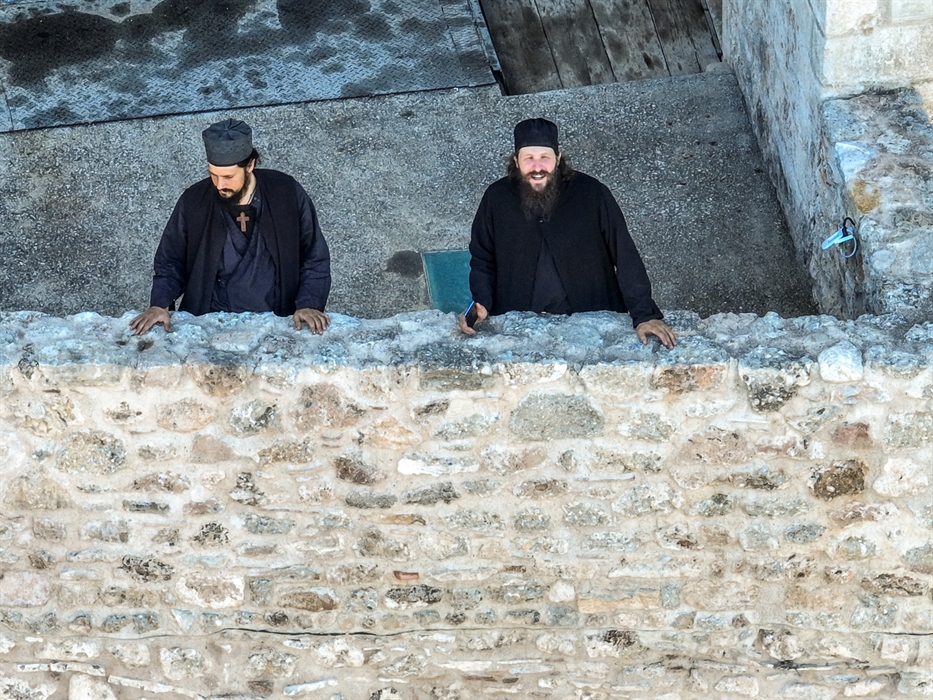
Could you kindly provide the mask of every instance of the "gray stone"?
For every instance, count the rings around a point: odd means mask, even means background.
[[[256,400],[244,405],[235,407],[230,413],[229,422],[234,434],[238,436],[249,436],[277,428],[281,422],[276,405],[268,405],[261,401]]]
[[[933,575],[933,543],[928,543],[922,546],[911,548],[903,555],[903,559],[908,568],[918,573],[929,575]]]
[[[305,431],[326,427],[345,427],[355,424],[364,413],[364,409],[353,401],[349,399],[338,389],[334,386],[329,384],[316,384],[302,389],[298,407],[294,411],[295,423],[300,430]]]
[[[123,442],[114,436],[105,432],[96,430],[89,430],[71,434],[62,441],[56,456],[56,467],[65,472],[95,475],[109,474],[125,466],[126,451]]]
[[[402,502],[407,504],[430,505],[434,505],[441,501],[448,504],[455,500],[460,498],[460,494],[451,482],[443,482],[437,484],[407,492],[402,495]]]
[[[345,498],[345,502],[348,506],[356,508],[365,509],[377,508],[384,509],[392,507],[398,499],[394,494],[377,494],[367,489],[368,490],[359,490],[348,493]]]
[[[518,436],[527,440],[548,440],[595,436],[604,433],[604,418],[589,402],[585,397],[559,394],[532,394],[521,401],[512,413],[510,420],[510,428]]]
[[[933,443],[933,411],[889,415],[883,431],[883,443],[887,449],[906,449],[919,447]]]
[[[284,518],[277,518],[249,513],[244,516],[244,526],[251,534],[270,535],[287,534],[294,528],[295,524],[293,520]]]
[[[348,455],[340,455],[334,460],[334,464],[338,478],[354,483],[364,485],[373,484],[385,479],[384,473],[376,467],[366,464],[359,457]]]
[[[535,508],[529,508],[516,514],[513,518],[512,524],[516,531],[521,532],[531,532],[545,530],[550,526],[550,518],[539,509]]]
[[[295,608],[312,612],[323,612],[337,609],[339,600],[335,591],[327,588],[311,588],[286,591],[281,594],[278,599],[278,604],[284,607]]]
[[[493,530],[501,530],[503,526],[502,518],[499,514],[482,511],[458,510],[455,513],[444,516],[444,520],[448,527],[459,530],[486,531]]]
[[[298,664],[298,657],[293,654],[266,648],[267,649],[259,649],[250,655],[243,670],[244,675],[248,678],[291,678]]]
[[[157,413],[159,426],[167,430],[184,433],[192,432],[203,428],[215,420],[216,416],[213,410],[199,401],[192,399],[184,399],[175,403],[158,406]]]
[[[807,544],[818,540],[825,532],[827,528],[815,523],[803,523],[789,526],[784,532],[784,536],[787,541],[796,544]]]
[[[120,568],[127,572],[136,580],[142,582],[168,581],[174,576],[174,568],[171,566],[153,558],[144,558],[128,555],[123,557],[122,563]]]

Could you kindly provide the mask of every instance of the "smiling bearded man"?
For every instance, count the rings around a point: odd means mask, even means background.
[[[678,340],[652,298],[650,279],[628,230],[623,214],[608,188],[593,177],[574,171],[562,156],[558,144],[558,128],[553,122],[539,118],[522,121],[514,128],[514,153],[509,162],[507,176],[493,183],[486,191],[473,221],[470,246],[471,258],[470,286],[479,319],[512,311],[529,311],[558,314],[605,310],[629,313],[640,341],[646,344],[649,334],[671,349]],[[460,328],[470,336],[476,332],[461,315]]]

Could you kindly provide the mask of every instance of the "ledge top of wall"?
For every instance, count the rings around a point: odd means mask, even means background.
[[[670,352],[654,341],[641,345],[627,315],[605,312],[546,317],[530,313],[510,313],[485,321],[477,338],[467,338],[457,331],[455,314],[427,311],[407,313],[384,319],[363,320],[332,313],[329,331],[319,336],[295,330],[290,320],[269,314],[211,314],[197,318],[181,312],[174,315],[171,334],[157,327],[144,336],[134,336],[128,327],[133,311],[117,319],[89,312],[61,318],[34,312],[0,312],[0,365],[29,374],[30,367],[73,365],[112,366],[140,369],[187,364],[251,367],[259,373],[285,367],[295,372],[305,368],[403,366],[425,369],[446,368],[488,373],[493,366],[519,363],[560,364],[578,367],[603,364],[696,365],[720,364],[737,357],[741,365],[753,368],[819,361],[831,351],[858,364],[927,367],[933,359],[933,322],[914,324],[895,314],[842,321],[826,315],[784,319],[776,314],[720,314],[704,319],[689,311],[667,311],[666,319],[679,335],[679,345]]]

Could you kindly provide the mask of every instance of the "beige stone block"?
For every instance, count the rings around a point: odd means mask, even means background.
[[[855,33],[862,34],[869,31],[882,22],[882,9],[878,0],[826,0],[825,17],[823,25],[824,33],[828,36],[837,36]]]
[[[176,585],[176,591],[181,599],[189,604],[210,609],[217,609],[235,607],[241,604],[244,600],[245,583],[241,576],[231,575],[211,575],[199,573],[192,573],[180,578]]]
[[[891,20],[896,23],[903,22],[910,22],[928,20],[933,20],[933,4],[928,0],[890,0],[891,6]]]
[[[621,597],[580,597],[577,604],[578,610],[582,613],[599,613],[629,610],[645,610],[660,607],[660,591],[651,589],[639,589],[620,592]]]
[[[43,605],[51,598],[51,582],[48,576],[31,572],[17,571],[7,571],[0,581],[0,605],[14,607],[34,607]]]
[[[923,105],[926,112],[930,119],[931,123],[933,123],[933,80],[928,80],[930,81],[921,82],[914,84],[914,88],[920,95],[923,101]]]
[[[822,83],[835,93],[855,91],[874,86],[902,86],[933,79],[933,31],[926,25],[908,25],[893,27],[880,27],[869,37],[852,35],[827,39],[824,50]]]

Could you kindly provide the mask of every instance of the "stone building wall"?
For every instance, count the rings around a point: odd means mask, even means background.
[[[513,313],[489,322],[475,341],[453,331],[454,316],[426,311],[368,322],[335,315],[331,330],[317,338],[269,315],[175,316],[174,333],[133,337],[122,320],[87,314],[61,319],[19,311],[0,319],[0,698],[93,700],[173,698],[464,699],[491,696],[534,698],[919,698],[933,694],[933,326],[890,315],[845,322],[826,316],[782,320],[778,316],[669,314],[682,340],[674,351],[639,344],[625,316],[600,312],[552,319]]]
[[[799,258],[813,276],[815,299],[823,311],[851,319],[865,313],[913,312],[918,318],[933,319],[933,302],[928,295],[916,296],[927,282],[911,287],[918,280],[909,255],[892,258],[890,239],[911,248],[916,241],[928,240],[933,232],[933,132],[929,117],[933,103],[933,4],[927,0],[790,0],[786,2],[760,2],[756,0],[723,0],[724,57],[735,70],[747,102],[752,123],[787,215]],[[874,246],[870,235],[863,250],[848,260],[822,250],[820,243],[840,226],[845,215],[859,222],[868,214],[873,232],[886,241]],[[842,110],[865,120],[847,119],[847,137],[871,154],[910,155],[892,166],[884,156],[853,178],[853,153],[839,150],[838,112]],[[888,201],[887,213],[898,217],[878,227],[877,222],[887,216],[873,211],[881,197]],[[869,105],[873,95],[894,91],[890,100],[882,97]],[[905,189],[897,182],[906,173],[913,179]],[[869,101],[848,107],[846,101],[863,98]],[[915,91],[919,96],[898,97]],[[877,261],[871,256],[885,250]]]

